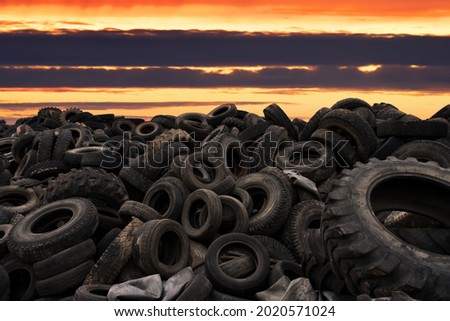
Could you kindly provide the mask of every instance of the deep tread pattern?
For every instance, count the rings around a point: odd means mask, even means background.
[[[77,197],[94,198],[102,200],[110,206],[117,209],[129,198],[125,188],[122,183],[115,175],[99,170],[85,169],[80,170],[72,169],[69,173],[61,174],[55,179],[49,182],[46,192],[46,199],[48,202],[73,197]]]
[[[412,158],[402,161],[390,156],[387,161],[372,159],[368,164],[359,166],[351,170],[343,171],[329,196],[327,207],[322,218],[321,230],[333,271],[345,279],[347,286],[352,294],[364,293],[378,297],[388,296],[394,291],[403,291],[418,299],[435,300],[448,300],[450,296],[450,257],[431,253],[407,244],[387,231],[385,227],[375,218],[372,197],[367,196],[368,188],[375,181],[380,185],[384,176],[385,181],[392,181],[392,176],[399,177],[426,177],[430,184],[440,184],[446,188],[450,188],[450,171],[439,167],[433,163],[420,163]],[[403,204],[413,201],[415,206],[423,208],[432,203],[434,208],[431,213],[445,213],[445,203],[439,201],[439,197],[420,189],[421,197],[431,203],[424,202],[419,198],[411,197],[413,189],[397,194],[396,201],[403,198]],[[368,211],[366,202],[370,197],[372,206]],[[383,194],[387,191],[389,187],[384,187]],[[408,188],[410,184],[403,184],[404,188]],[[440,218],[445,220],[444,216],[441,214]]]

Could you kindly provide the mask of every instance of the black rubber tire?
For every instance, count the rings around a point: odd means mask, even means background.
[[[3,267],[4,266],[0,265],[0,301],[7,301],[9,300],[10,286],[10,280],[9,276],[7,272]]]
[[[372,106],[372,110],[373,110],[378,121],[379,120],[398,120],[406,114],[394,106],[390,104],[382,103],[377,103]]]
[[[206,301],[209,296],[212,290],[212,285],[211,283],[204,273],[201,273],[196,275],[192,281],[188,284],[181,294],[177,297],[176,301]]]
[[[130,199],[137,201],[142,201],[146,193],[153,183],[154,182],[146,177],[139,171],[131,167],[124,167],[119,171],[119,176],[123,183],[129,195]]]
[[[11,150],[12,153],[16,162],[19,164],[25,155],[31,148],[34,138],[36,134],[34,133],[31,133],[20,136],[13,144]]]
[[[25,188],[14,185],[9,186],[0,186],[0,210],[4,210],[13,213],[17,213],[26,214],[40,206],[41,202],[35,192],[32,188]]]
[[[108,301],[107,296],[108,292],[111,287],[111,285],[98,284],[90,284],[86,285],[83,285],[78,288],[75,292],[73,299],[75,301]]]
[[[163,218],[159,212],[147,205],[139,202],[129,200],[123,203],[119,210],[119,214],[123,221],[127,222],[131,220],[132,217],[136,217],[142,221],[145,222],[157,219],[161,219]]]
[[[406,242],[412,245],[427,251],[439,254],[446,255],[450,255],[450,244],[448,241],[450,238],[450,229],[446,228],[398,228],[394,229],[390,228],[389,231]]]
[[[177,221],[181,215],[185,201],[189,194],[189,192],[180,179],[174,177],[172,181],[157,181],[149,188],[142,202],[154,209],[164,218],[169,218]]]
[[[418,299],[431,300],[448,300],[450,291],[450,256],[437,255],[406,244],[389,232],[377,219],[376,213],[388,210],[410,211],[436,219],[450,227],[449,204],[445,198],[450,188],[450,171],[439,167],[434,163],[421,163],[413,159],[404,161],[389,157],[385,162],[374,159],[366,165],[358,164],[350,171],[343,171],[340,179],[336,182],[334,190],[329,194],[329,200],[322,218],[322,233],[332,266],[334,272],[345,279],[347,286],[353,295],[361,293],[377,296],[389,296],[393,291],[401,289]]]
[[[308,200],[299,203],[293,207],[292,207],[290,215],[283,228],[281,238],[284,244],[286,244],[292,252],[299,263],[306,266],[308,258],[308,254],[310,255],[318,249],[323,248],[323,244],[311,244],[306,243],[310,237],[309,233],[314,233],[314,229],[320,231],[320,222],[322,213],[325,208],[325,203],[318,200]],[[306,247],[310,245],[314,248]]]
[[[365,101],[361,99],[357,98],[346,98],[336,102],[331,108],[332,110],[337,109],[344,109],[353,110],[359,107],[364,107],[371,108],[371,106]]]
[[[206,117],[207,121],[210,125],[215,127],[222,123],[222,121],[228,117],[235,117],[237,114],[237,109],[235,105],[233,104],[224,104],[215,108],[206,115]]]
[[[76,288],[80,286],[86,276],[94,265],[94,260],[89,260],[79,265],[60,274],[50,277],[51,278],[36,281],[36,289],[39,295],[42,297],[57,295]]]
[[[83,285],[90,284],[112,284],[123,269],[132,256],[132,248],[133,238],[136,231],[143,223],[142,221],[134,217],[129,224],[121,231],[108,247],[97,261],[84,280]]]
[[[36,292],[35,287],[36,279],[32,267],[16,258],[10,257],[3,263],[3,267],[9,276],[10,286],[9,301],[26,301],[33,300],[36,296]]]
[[[33,263],[45,259],[81,242],[91,237],[98,225],[98,215],[95,206],[89,200],[81,198],[71,198],[50,203],[39,208],[27,215],[19,222],[15,225],[8,238],[8,245],[10,252],[16,255],[24,261]]]
[[[311,135],[311,140],[320,142],[326,146],[326,147],[331,148],[334,157],[333,157],[332,161],[336,163],[330,164],[337,168],[349,168],[357,161],[357,157],[356,150],[350,142],[350,141],[339,134],[333,131],[322,128],[315,130]]]
[[[135,130],[136,124],[132,121],[128,119],[116,119],[112,124],[111,129],[113,134],[122,136],[125,132],[132,132]]]
[[[56,131],[55,132],[56,139],[54,144],[51,158],[54,160],[63,160],[65,152],[71,148],[73,148],[75,144],[71,131],[67,129],[64,129]]]
[[[392,136],[405,137],[411,137],[432,138],[436,139],[437,138],[446,137],[448,133],[448,123],[446,120],[439,118],[430,120],[412,121],[405,122],[403,121],[389,121],[379,122],[377,125],[377,135],[380,137],[388,137]]]
[[[95,245],[91,238],[68,248],[49,257],[41,261],[35,262],[32,267],[38,280],[46,279],[55,276],[73,268],[94,257],[96,250]]]
[[[222,220],[222,204],[218,195],[212,191],[205,189],[198,189],[190,194],[185,201],[181,218],[181,224],[189,237],[194,240],[203,241],[211,239],[218,230]]]
[[[273,125],[273,122],[264,122],[255,126],[247,126],[247,128],[241,132],[239,133],[238,137],[241,142],[246,142],[258,139],[259,137],[263,135],[268,128]]]
[[[359,107],[352,110],[356,113],[359,114],[361,118],[365,120],[372,128],[375,128],[377,123],[376,118],[371,108],[369,107]],[[404,116],[400,119],[402,120],[406,117]]]
[[[155,122],[143,122],[135,127],[134,132],[137,136],[138,135],[143,138],[147,141],[149,141],[153,139],[157,136],[162,133],[164,129],[163,128],[159,123]]]
[[[14,173],[14,177],[22,177],[27,169],[37,162],[37,154],[36,150],[29,150],[22,159],[15,171]]]
[[[80,170],[72,169],[69,173],[61,174],[54,180],[49,181],[46,194],[46,200],[49,202],[56,200],[72,197],[84,197],[92,199],[97,199],[102,201],[110,207],[117,209],[128,199],[128,196],[125,188],[120,180],[115,175],[99,170],[85,169]]]
[[[59,174],[69,172],[72,168],[64,162],[60,160],[47,160],[49,161],[40,162],[33,165],[28,168],[24,173],[24,177],[29,178],[40,180],[44,180],[48,178],[55,177]]]
[[[327,113],[331,111],[331,109],[326,107],[324,107],[316,111],[316,112],[309,120],[302,131],[299,136],[299,141],[306,141],[310,140],[311,136],[318,128],[319,124],[321,120]]]
[[[104,234],[102,238],[96,243],[95,248],[95,260],[98,260],[100,257],[112,242],[122,230],[117,227],[115,227],[111,229],[105,234]]]
[[[349,138],[353,146],[355,146],[359,160],[363,161],[367,161],[368,157],[374,152],[377,146],[377,138],[371,126],[356,113],[345,109],[337,109],[331,111],[324,116],[323,117],[319,124],[319,128],[325,128],[336,132],[344,137]]]
[[[89,128],[82,125],[78,124],[69,123],[60,127],[59,130],[67,129],[71,131],[75,144],[75,148],[84,147],[89,146],[93,141],[92,131]]]
[[[231,196],[235,198],[241,202],[247,210],[247,214],[249,217],[252,212],[253,208],[253,202],[250,195],[246,190],[240,188],[235,188],[231,193],[230,191],[229,196]]]
[[[295,262],[291,261],[279,261],[272,267],[269,279],[269,285],[275,284],[281,277],[286,276],[292,281],[293,280],[301,277],[305,277],[303,270],[301,265]]]
[[[98,146],[90,146],[86,147],[80,147],[71,149],[66,151],[63,158],[64,162],[73,167],[79,167],[81,163],[82,159],[85,154],[91,154],[89,153],[100,154],[100,156],[103,152],[107,152],[107,148],[106,147]]]
[[[389,156],[391,156],[394,151],[404,144],[403,140],[395,136],[391,136],[383,142],[373,154],[371,157],[377,158],[380,160],[384,160]]]
[[[8,253],[7,240],[9,236],[10,231],[12,230],[13,226],[12,224],[1,224],[0,227],[0,256],[1,258],[4,254]]]
[[[189,261],[190,247],[188,236],[181,225],[177,222],[169,219],[162,219],[160,220],[154,220],[143,224],[136,233],[132,246],[132,253],[135,263],[150,275],[155,273],[160,274],[163,279],[167,279],[188,265]]]
[[[263,110],[263,112],[265,116],[268,121],[272,121],[277,125],[285,128],[287,131],[288,136],[295,140],[298,138],[298,133],[296,129],[289,118],[283,110],[276,104],[271,104]]]
[[[244,121],[238,118],[234,117],[227,117],[220,123],[223,125],[230,127],[230,128],[235,127],[239,129],[239,131],[241,131],[245,130],[246,126]]]
[[[265,132],[263,136],[258,140],[254,154],[254,158],[252,166],[250,170],[252,172],[256,172],[265,167],[274,166],[276,159],[276,155],[281,145],[289,140],[287,130],[283,127],[275,125],[271,125]]]
[[[206,275],[216,289],[230,294],[245,295],[255,292],[264,288],[270,272],[270,262],[268,253],[262,244],[255,239],[248,235],[239,233],[230,233],[216,239],[209,247],[207,251],[205,263],[205,271]],[[244,251],[248,255],[252,256],[255,261],[256,268],[252,273],[245,277],[239,278],[235,278],[228,275],[220,268],[220,257],[222,252],[231,248],[239,248],[240,251]]]
[[[99,220],[99,224],[96,233],[102,233],[116,227],[123,227],[124,223],[120,217],[119,212],[118,210],[107,206],[96,205],[97,213],[98,211]]]
[[[253,212],[249,219],[249,234],[271,235],[275,233],[281,228],[288,216],[290,207],[292,202],[290,193],[279,179],[267,173],[254,173],[240,178],[236,183],[236,187],[246,190],[252,198],[253,204]]]
[[[185,160],[183,168],[181,168],[181,177],[186,186],[192,191],[199,189],[208,189],[218,194],[227,194],[235,188],[235,179],[227,175],[222,162],[222,166],[218,167],[210,162],[210,159],[216,159],[215,157],[203,152],[196,152],[189,155]],[[210,181],[206,180],[202,180],[196,175],[195,168],[198,164],[207,171],[211,179]]]
[[[14,213],[11,211],[4,208],[0,208],[0,223],[1,225],[5,224],[9,224],[12,217],[13,217]]]
[[[235,198],[231,196],[223,195],[219,196],[222,206],[222,221],[218,229],[218,234],[234,233],[246,233],[248,229],[248,224],[249,216],[247,210],[244,205],[240,201]]]
[[[276,158],[276,163],[277,167],[283,170],[293,170],[317,183],[323,181],[330,176],[335,169],[333,162],[333,154],[332,149],[317,141],[307,141],[305,142],[297,142],[279,151]]]
[[[77,114],[82,112],[83,111],[77,108],[68,108],[66,109],[60,113],[59,118],[60,121],[63,125],[66,124],[70,123],[69,119],[73,116]]]
[[[38,137],[39,142],[37,152],[37,162],[42,162],[50,160],[52,156],[55,134],[54,130],[46,130],[37,135],[36,137]]]
[[[391,155],[401,159],[405,159],[409,157],[415,158],[419,160],[424,162],[429,161],[434,161],[438,163],[441,167],[450,168],[450,147],[436,141],[422,140],[416,140],[404,144],[394,151]]]
[[[154,122],[156,122],[168,129],[171,129],[175,127],[175,123],[176,117],[171,115],[157,115],[153,117],[152,117],[151,121]]]
[[[256,239],[267,249],[271,262],[284,261],[295,261],[294,255],[288,247],[282,243],[275,239],[271,237],[263,235],[253,235],[252,237]]]

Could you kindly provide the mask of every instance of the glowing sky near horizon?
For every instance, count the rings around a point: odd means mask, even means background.
[[[67,57],[67,65],[76,70],[77,84],[76,89],[70,80],[75,73],[53,72],[62,66],[36,63],[37,50],[26,49],[17,53],[24,58],[17,64],[10,64],[8,54],[9,43],[6,36],[5,41],[0,40],[0,76],[4,76],[0,90],[0,117],[11,119],[33,115],[39,105],[57,104],[61,106],[78,104],[87,110],[145,117],[159,113],[179,114],[194,109],[205,113],[221,102],[241,102],[243,108],[260,114],[265,105],[275,102],[285,108],[290,116],[307,118],[318,108],[331,105],[340,98],[355,96],[365,99],[370,103],[383,101],[393,103],[406,112],[415,114],[423,118],[429,117],[435,111],[450,102],[449,78],[445,75],[450,65],[450,57],[432,68],[413,61],[402,66],[401,57],[393,67],[386,63],[377,63],[377,54],[368,64],[356,64],[354,72],[343,73],[343,86],[337,88],[327,83],[325,62],[313,66],[300,60],[294,65],[281,60],[262,65],[247,59],[245,65],[220,63],[234,48],[229,46],[228,40],[224,38],[222,55],[210,65],[200,66],[193,64],[169,66],[173,72],[174,85],[170,81],[171,74],[166,71],[163,85],[139,85],[138,79],[149,75],[134,76],[133,69],[147,69],[147,65],[138,66],[126,65],[117,66],[95,62],[87,66]],[[44,0],[14,1],[0,0],[0,34],[6,35],[26,29],[30,40],[37,39],[39,30],[53,35],[70,34],[69,42],[83,36],[83,31],[150,29],[155,30],[179,30],[260,32],[262,50],[278,50],[266,42],[269,34],[276,33],[279,38],[288,37],[294,33],[303,33],[316,35],[339,34],[386,35],[403,45],[405,35],[425,35],[437,38],[442,44],[427,49],[447,52],[449,48],[450,30],[450,2],[438,0],[424,1],[374,1],[338,0],[318,1],[295,0],[279,1],[270,0],[254,1],[210,1],[204,0],[134,1],[74,0],[70,1]],[[130,77],[129,86],[125,80],[118,85],[107,87],[101,85],[104,78],[99,77],[98,86],[88,81],[96,71],[108,70],[110,77]],[[303,75],[300,71],[309,72],[317,80],[296,82],[297,73]],[[114,35],[107,35],[111,56],[117,54]],[[36,77],[36,69],[43,71],[32,85],[28,85],[27,76]],[[212,78],[217,87],[203,86],[201,79]],[[56,78],[61,79],[61,87],[43,85]],[[329,60],[331,64],[343,72],[349,66]],[[197,85],[189,89],[190,77],[196,77]],[[386,73],[389,68],[401,68],[397,78],[394,71]],[[233,80],[243,78],[242,84],[233,86]],[[185,77],[185,83],[179,84],[178,77]],[[386,86],[380,86],[384,78],[389,80]],[[139,107],[126,105],[137,102],[142,103]],[[335,47],[329,46],[328,50],[332,56]],[[91,48],[80,46],[80,53]],[[285,79],[293,79],[292,85],[286,83]],[[114,108],[108,108],[106,103],[113,103]],[[279,63],[285,70],[276,70]],[[431,55],[428,63],[433,64],[434,59]],[[417,50],[427,50],[422,44]],[[49,52],[59,48],[57,43]],[[260,83],[257,77],[266,77]],[[195,106],[196,101],[201,102],[201,106]],[[89,110],[89,103],[96,105]],[[348,52],[350,58],[356,52]]]

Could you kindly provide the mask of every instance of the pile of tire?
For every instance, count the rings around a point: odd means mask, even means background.
[[[254,300],[268,297],[260,294],[280,287],[281,279],[292,283],[299,278],[306,279],[320,300],[349,300],[375,298],[430,300],[450,300],[450,105],[445,106],[429,119],[422,120],[385,103],[370,105],[361,99],[347,98],[316,112],[307,122],[298,118],[291,120],[277,104],[265,107],[263,117],[239,109],[233,104],[220,105],[207,114],[157,115],[149,121],[106,114],[96,115],[77,109],[42,108],[35,117],[19,119],[13,126],[0,120],[0,300],[105,300],[112,285],[157,274],[165,281],[189,266],[196,276],[172,300]]]

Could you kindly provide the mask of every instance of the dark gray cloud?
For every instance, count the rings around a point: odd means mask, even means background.
[[[183,101],[166,101],[162,102],[56,102],[34,103],[0,103],[0,110],[11,110],[37,109],[49,106],[58,106],[62,108],[76,108],[94,110],[116,109],[133,110],[167,107],[190,107],[211,106],[211,108],[222,104],[231,103],[228,101],[211,101],[205,102]],[[241,106],[250,105],[267,104],[266,102],[244,101],[235,101],[234,104]],[[289,102],[279,102],[284,105],[289,105]]]
[[[359,34],[312,34],[292,33],[288,34],[232,32],[222,31],[165,31],[143,30],[122,31],[118,30],[92,31],[64,31],[57,34],[51,34],[30,30],[16,32],[0,33],[0,65],[34,65],[89,66],[102,65],[125,66],[219,66],[254,65],[277,66],[300,65],[365,65],[369,64],[422,65],[450,65],[450,36],[420,36],[402,35],[378,36]]]
[[[412,68],[404,66],[385,66],[373,72],[368,73],[359,71],[356,67],[341,68],[330,66],[324,66],[309,70],[281,68],[265,68],[259,71],[236,70],[229,74],[208,73],[195,69],[184,68],[180,69],[166,68],[134,69],[122,69],[116,70],[94,69],[58,68],[47,69],[23,68],[0,68],[0,86],[5,88],[20,87],[32,88],[37,87],[103,87],[107,88],[144,87],[154,88],[169,87],[203,88],[214,87],[248,87],[271,88],[309,88],[313,87],[324,88],[367,89],[425,90],[450,91],[450,66],[430,66],[423,68]]]

